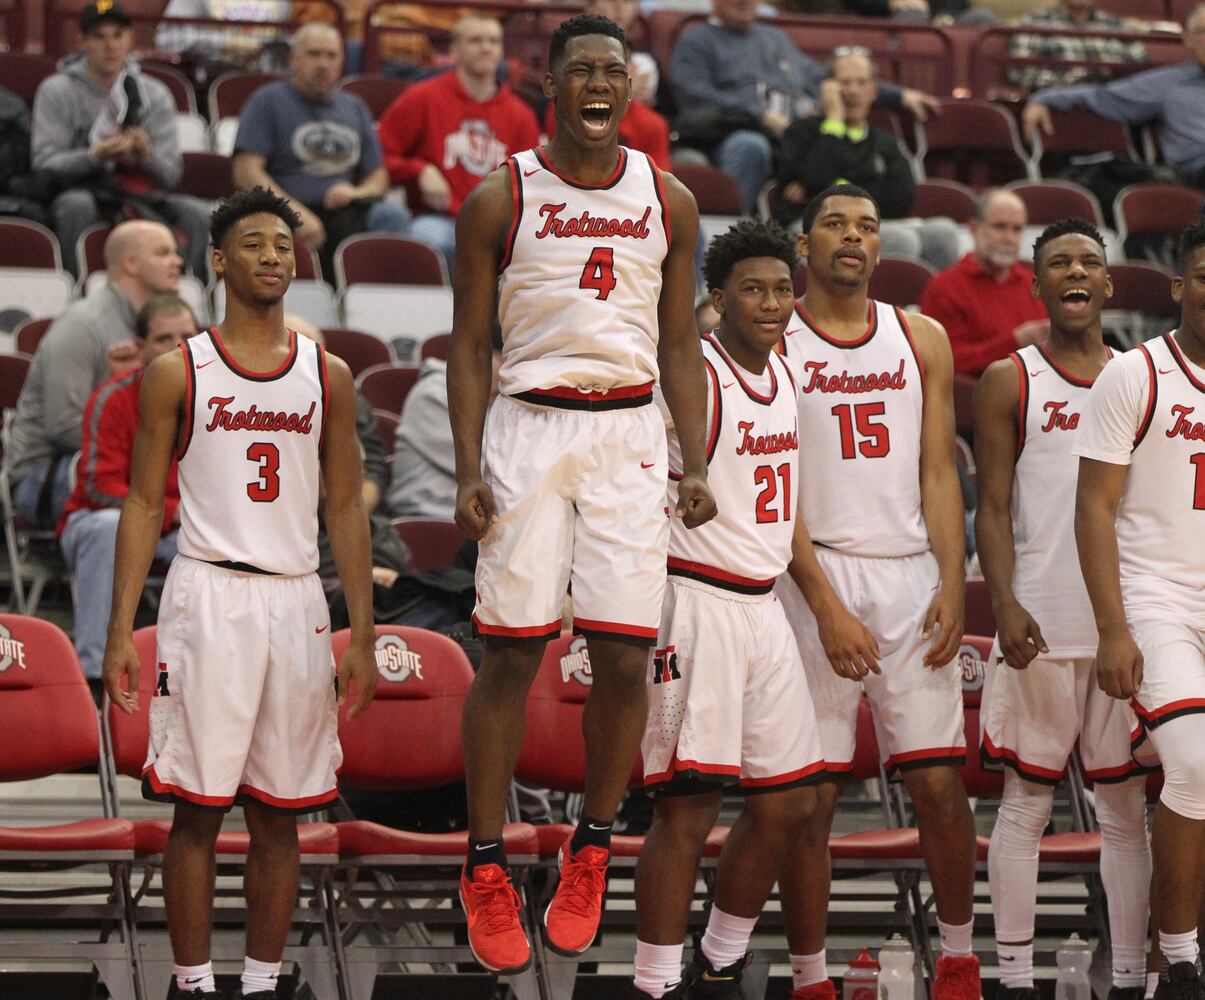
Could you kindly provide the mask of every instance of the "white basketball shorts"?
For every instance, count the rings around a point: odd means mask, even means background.
[[[493,491],[499,518],[481,541],[476,575],[477,599],[473,622],[485,637],[551,638],[560,633],[565,595],[571,586],[575,632],[606,637],[621,636],[655,642],[665,587],[668,520],[666,508],[667,450],[664,423],[657,407],[647,403],[618,409],[586,410],[529,403],[503,395],[496,398],[488,412],[484,445],[484,479]]]
[[[775,791],[823,778],[825,769],[813,707],[798,651],[781,605],[773,594],[744,595],[681,577],[671,577],[667,589],[662,621],[648,676],[649,712],[642,748],[646,787],[657,794],[703,790],[711,786],[736,785],[748,793]]]
[[[931,553],[895,558],[876,558],[855,556],[816,546],[818,562],[844,604],[873,634],[880,648],[880,674],[869,674],[860,684],[835,675],[820,641],[816,620],[795,583],[785,573],[775,586],[795,635],[815,707],[824,758],[830,772],[839,774],[852,768],[859,701],[864,690],[871,705],[880,755],[888,772],[933,765],[961,765],[966,759],[960,664],[957,657],[938,670],[928,669],[922,661],[933,640],[923,638],[924,621],[940,585],[937,563]]]
[[[286,577],[240,572],[178,555],[170,569],[163,592],[157,633],[158,671],[150,709],[150,741],[143,776],[144,796],[225,809],[237,802],[253,802],[283,810],[303,812],[322,808],[337,799],[336,772],[343,759],[337,736],[336,699],[328,607],[317,575]]]
[[[1168,720],[1187,714],[1205,712],[1205,631],[1178,621],[1141,619],[1129,621],[1131,633],[1143,656],[1143,678],[1138,692],[1131,704],[1145,733],[1150,734],[1162,760],[1166,751],[1157,736],[1159,726]]]

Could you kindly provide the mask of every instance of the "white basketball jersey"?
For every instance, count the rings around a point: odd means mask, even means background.
[[[1053,658],[1094,657],[1098,637],[1092,610],[1079,565],[1074,534],[1074,517],[1079,463],[1072,449],[1092,383],[1078,379],[1061,369],[1039,345],[1028,346],[1009,356],[1018,370],[1020,391],[1018,413],[1018,447],[1011,502],[1015,555],[1013,589],[1018,601],[1036,618]]]
[[[658,306],[662,282],[662,268],[670,243],[669,219],[659,172],[646,155],[620,147],[616,174],[602,185],[584,185],[558,174],[539,148],[523,151],[508,160],[515,211],[499,278],[499,315],[503,338],[500,389],[507,395],[554,389],[602,392],[657,381]]]
[[[736,365],[711,333],[702,342],[708,385],[708,481],[717,502],[718,515],[706,524],[688,531],[679,518],[671,518],[668,574],[688,577],[742,593],[767,593],[790,561],[799,481],[798,412],[795,385],[788,367],[779,356],[771,353],[764,376],[759,380]],[[681,478],[681,449],[676,433],[668,434],[670,479],[666,505],[672,512],[677,502],[677,480]]]
[[[184,342],[188,386],[184,412],[185,425],[178,465],[181,522],[177,551],[192,558],[283,575],[315,573],[318,565],[317,528],[320,470],[319,449],[329,395],[324,348],[292,332],[290,356],[278,370],[266,374],[241,369],[222,344],[215,329]]]
[[[843,342],[828,337],[800,311],[805,327],[782,341],[782,355],[792,369],[799,391],[799,433],[808,453],[801,474],[801,500],[811,538],[816,544],[858,556],[897,557],[923,553],[931,549],[921,510],[920,463],[924,373],[903,316],[894,306],[869,300],[867,331],[855,341]]]

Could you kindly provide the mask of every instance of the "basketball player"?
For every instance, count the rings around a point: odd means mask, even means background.
[[[1096,656],[1098,682],[1106,694],[1131,701],[1164,769],[1164,784],[1155,816],[1152,840],[1157,889],[1155,905],[1159,947],[1168,967],[1156,988],[1156,1000],[1200,998],[1197,922],[1205,864],[1205,517],[1205,348],[1205,224],[1197,222],[1183,232],[1179,246],[1179,273],[1172,281],[1172,295],[1183,311],[1179,328],[1118,357],[1105,367],[1091,390],[1074,450],[1080,460],[1075,526],[1079,558],[1100,638]]]
[[[1065,776],[1068,758],[1077,745],[1086,776],[1094,781],[1096,813],[1102,835],[1101,874],[1108,897],[1113,973],[1111,1000],[1143,1000],[1151,864],[1147,836],[1144,780],[1130,753],[1131,715],[1126,705],[1105,695],[1095,684],[1093,659],[1097,640],[1088,597],[1073,549],[1074,494],[1079,462],[1072,453],[1090,388],[1111,355],[1102,340],[1101,309],[1112,291],[1100,232],[1080,218],[1048,225],[1034,244],[1034,292],[1050,314],[1051,334],[1045,344],[1030,345],[987,368],[975,396],[975,441],[979,499],[976,521],[978,549],[999,629],[983,692],[982,757],[1009,768],[987,858],[1004,1000],[1037,1000],[1032,971],[1039,844],[1052,810],[1054,786]]]
[[[220,325],[152,363],[144,377],[130,491],[119,520],[113,605],[102,677],[111,700],[129,714],[139,710],[139,658],[132,641],[133,621],[161,525],[165,474],[175,451],[181,498],[178,550],[163,591],[158,624],[158,670],[150,714],[150,745],[142,782],[145,797],[176,803],[164,860],[163,885],[177,986],[182,995],[217,996],[209,956],[215,871],[214,846],[225,812],[241,802],[251,838],[245,873],[247,945],[241,997],[272,998],[296,897],[299,859],[295,814],[320,809],[336,800],[335,774],[342,758],[336,732],[336,704],[357,688],[349,719],[369,706],[375,686],[369,536],[363,504],[352,376],[344,363],[283,324],[283,299],[295,272],[293,244],[300,221],[286,202],[261,187],[233,195],[211,215],[212,265],[227,290],[226,317]],[[335,694],[327,604],[317,574],[317,513],[320,483],[325,486],[325,520],[351,616],[352,642],[339,667]]]
[[[979,1000],[978,963],[971,950],[975,842],[972,817],[958,767],[966,759],[960,671],[951,661],[962,637],[964,589],[964,521],[954,457],[951,354],[944,330],[935,321],[868,299],[868,283],[879,256],[879,215],[876,203],[864,190],[847,184],[820,192],[806,208],[799,244],[808,266],[808,287],[800,308],[806,329],[783,340],[784,355],[795,368],[800,389],[800,439],[809,445],[800,485],[802,510],[813,544],[798,549],[790,580],[778,588],[799,642],[829,770],[838,774],[852,763],[859,702],[865,690],[873,711],[880,750],[888,772],[902,777],[916,809],[921,845],[934,890],[942,948],[933,989],[936,1000]],[[788,857],[780,883],[797,999],[818,1000],[833,996],[824,947],[830,876],[827,842],[840,786],[833,780],[817,786],[818,808]]]
[[[470,537],[481,539],[474,622],[487,643],[484,659],[466,703],[463,724],[471,844],[460,888],[472,947],[482,966],[505,975],[527,967],[531,953],[510,884],[501,836],[509,785],[523,732],[525,699],[547,639],[559,633],[566,590],[571,582],[575,630],[587,636],[594,681],[584,720],[587,760],[584,816],[560,853],[560,882],[544,919],[548,947],[561,954],[577,955],[592,943],[601,911],[612,822],[639,746],[646,714],[645,669],[660,620],[669,525],[665,509],[666,439],[651,388],[658,377],[681,441],[683,475],[674,516],[691,528],[713,517],[704,446],[706,383],[693,315],[694,253],[698,224],[694,200],[680,183],[656,169],[647,156],[618,146],[617,130],[631,96],[625,35],[612,21],[593,14],[567,19],[552,36],[544,91],[555,103],[558,130],[549,145],[519,153],[475,188],[458,218],[454,325],[448,363],[449,402],[456,450],[457,522]],[[495,310],[503,328],[500,392],[486,416]]]
[[[745,220],[711,242],[703,273],[721,321],[702,341],[709,386],[707,455],[719,515],[704,527],[689,532],[678,522],[671,523],[668,564],[669,581],[649,681],[650,711],[642,746],[645,783],[655,796],[653,821],[636,869],[637,944],[634,997],[700,997],[738,1000],[747,945],[786,852],[815,805],[814,783],[824,768],[810,697],[794,639],[771,586],[790,561],[793,543],[810,545],[796,513],[799,455],[797,396],[792,374],[774,350],[793,308],[794,242],[777,225]],[[680,977],[683,944],[701,850],[719,812],[725,787],[741,789],[746,802],[722,849],[708,926],[687,982]],[[670,482],[667,505],[675,505],[679,458],[669,413]]]

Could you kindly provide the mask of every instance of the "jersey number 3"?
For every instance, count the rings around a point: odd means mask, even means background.
[[[594,247],[584,267],[579,283],[579,288],[597,291],[597,299],[605,301],[618,283],[614,273],[614,250],[610,247]]]
[[[279,472],[280,456],[277,445],[269,442],[260,442],[249,445],[246,454],[247,459],[258,464],[258,478],[248,483],[246,489],[248,497],[255,502],[272,502],[279,496],[280,488]]]

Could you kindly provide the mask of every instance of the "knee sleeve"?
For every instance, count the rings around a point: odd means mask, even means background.
[[[1149,918],[1149,890],[1152,866],[1146,819],[1145,782],[1144,778],[1132,778],[1124,782],[1112,784],[1097,784],[1095,788],[1095,810],[1102,837],[1101,862],[1101,878],[1106,892],[1115,971],[1130,977],[1130,984],[1137,984],[1134,978],[1142,972]]]
[[[1165,722],[1152,732],[1151,736],[1164,770],[1164,784],[1160,800],[1166,807],[1179,815],[1192,820],[1205,820],[1205,714],[1193,713]]]
[[[1004,792],[991,839],[988,858],[989,883],[998,940],[1013,943],[1029,940],[1034,934],[1039,844],[1053,807],[1053,788],[1026,781],[1009,770],[1005,778]]]

